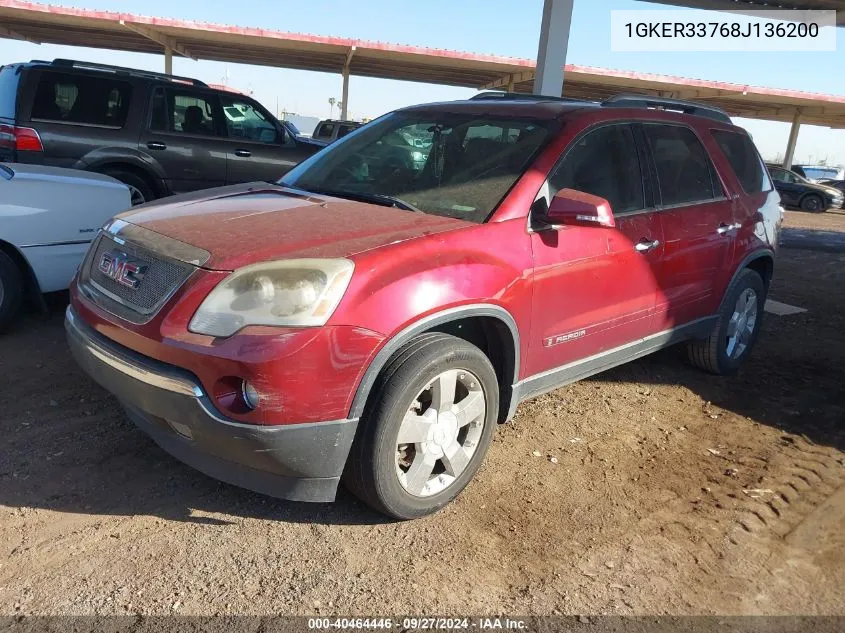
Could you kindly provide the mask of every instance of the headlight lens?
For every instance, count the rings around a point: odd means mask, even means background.
[[[189,329],[194,332],[219,337],[229,337],[247,325],[289,326],[295,327],[324,325],[346,292],[355,265],[347,259],[296,259],[256,264],[235,271],[215,288],[202,303],[189,324]]]

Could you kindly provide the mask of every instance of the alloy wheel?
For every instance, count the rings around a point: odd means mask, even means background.
[[[746,288],[738,297],[733,313],[728,323],[726,335],[726,354],[733,359],[739,358],[747,349],[756,326],[758,315],[758,302],[756,292],[751,288]]]
[[[396,461],[396,474],[402,487],[410,494],[420,497],[432,496],[445,490],[465,471],[477,449],[484,427],[487,413],[485,394],[478,378],[470,372],[462,369],[450,369],[436,376],[412,401],[401,423],[397,436]]]

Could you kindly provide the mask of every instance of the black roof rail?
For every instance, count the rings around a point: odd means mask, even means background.
[[[97,63],[74,60],[68,59],[58,58],[50,62],[33,62],[36,63],[49,63],[53,66],[62,67],[69,67],[81,69],[88,69],[116,73],[180,83],[185,83],[200,87],[208,87],[206,83],[196,79],[143,70],[120,66]]]
[[[637,94],[619,94],[611,97],[602,102],[602,106],[615,107],[650,108],[667,110],[700,116],[723,122],[732,123],[729,115],[723,110],[717,107],[701,103],[676,99]]]
[[[581,99],[576,99],[564,97],[558,97],[532,94],[528,93],[516,93],[496,91],[485,91],[472,96],[468,100],[509,100],[532,101],[549,101],[572,102],[584,103],[585,101]]]

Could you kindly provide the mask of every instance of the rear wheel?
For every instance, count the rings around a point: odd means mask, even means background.
[[[825,210],[824,207],[825,207],[823,199],[819,196],[814,194],[811,194],[804,197],[801,201],[800,205],[802,210],[809,212],[820,212]]]
[[[499,399],[496,373],[487,357],[476,347],[459,338],[439,333],[430,333],[420,337],[408,345],[389,362],[378,383],[360,425],[344,476],[345,484],[363,501],[377,510],[398,519],[417,518],[437,511],[457,496],[470,481],[480,466],[488,449],[497,420]]]
[[[23,280],[20,271],[12,259],[7,256],[4,252],[0,251],[0,331],[4,330],[18,313],[22,302],[23,294]]]
[[[736,372],[749,354],[755,343],[761,327],[766,290],[762,279],[758,273],[750,269],[745,269],[737,277],[728,289],[717,321],[707,339],[700,341],[693,341],[688,344],[688,354],[692,364],[714,374],[728,375]]]
[[[110,176],[129,186],[132,206],[136,206],[154,200],[157,196],[147,181],[141,176],[131,171],[118,168],[106,168],[101,172],[106,175]]]

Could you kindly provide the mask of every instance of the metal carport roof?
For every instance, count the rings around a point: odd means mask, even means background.
[[[512,58],[345,38],[331,37],[128,14],[54,6],[16,0],[0,0],[0,36],[40,43],[58,44],[160,54],[166,50],[190,58],[338,73],[381,78],[424,82],[473,88],[510,88],[518,92],[531,92],[535,60]],[[623,92],[630,92],[705,100],[736,116],[786,121],[792,121],[799,110],[802,122],[845,128],[845,97],[685,78],[567,65],[564,95],[595,100]]]

